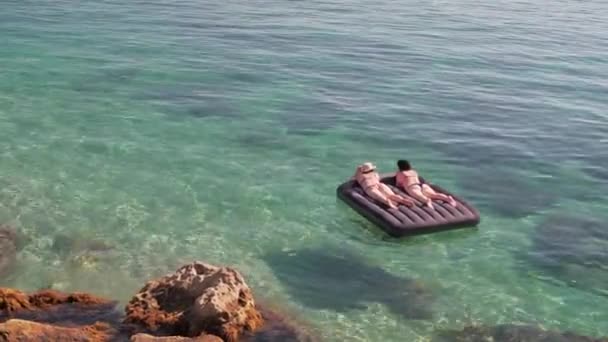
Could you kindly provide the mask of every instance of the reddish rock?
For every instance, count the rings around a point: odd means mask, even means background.
[[[115,302],[84,293],[63,293],[52,290],[43,290],[31,294],[8,288],[0,288],[0,322],[10,319],[0,325],[0,342],[9,341],[128,341],[130,336],[132,342],[235,342],[277,341],[286,342],[313,342],[318,340],[311,335],[306,327],[281,311],[267,309],[266,304],[258,311],[250,290],[239,273],[231,268],[222,268],[200,263],[195,263],[181,268],[175,273],[148,283],[131,301],[126,308],[127,318],[115,310]],[[159,336],[136,333],[145,331]]]
[[[4,323],[0,324],[0,341],[53,341],[76,342],[102,342],[114,340],[115,331],[106,324],[100,323],[88,326],[75,328],[50,325],[16,319],[12,319]]]
[[[20,291],[7,288],[0,288],[0,308],[1,312],[5,314],[9,314],[16,311],[23,310],[30,310],[31,306],[28,295],[25,293]]]
[[[16,260],[17,246],[17,235],[14,229],[8,226],[4,225],[0,225],[0,277],[1,277],[9,273],[13,268]]]
[[[10,315],[15,312],[23,310],[32,310],[47,309],[53,306],[63,304],[81,304],[90,305],[109,304],[111,301],[85,293],[77,293],[67,294],[52,290],[45,290],[29,294],[17,290],[6,288],[0,288],[0,312],[6,315]]]
[[[212,335],[204,335],[196,337],[167,336],[163,337],[158,337],[147,334],[141,333],[135,335],[131,337],[131,342],[223,342],[222,338]]]
[[[237,341],[241,333],[254,331],[263,324],[262,315],[257,311],[251,291],[240,274],[235,269],[224,267],[219,267],[199,262],[190,264],[183,266],[174,273],[153,281],[148,282],[127,305],[125,323],[139,325],[148,330],[168,335],[192,336],[198,336],[202,334],[211,334],[216,335],[229,342]]]

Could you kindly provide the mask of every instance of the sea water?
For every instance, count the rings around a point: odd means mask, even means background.
[[[470,0],[388,1],[228,1],[4,0],[0,3],[0,221],[16,228],[25,238],[14,272],[0,280],[0,285],[32,290],[49,286],[66,291],[83,290],[126,301],[147,281],[194,260],[232,266],[243,273],[256,296],[286,309],[326,341],[427,341],[444,329],[462,329],[465,325],[531,324],[585,335],[608,336],[608,241],[606,219],[608,207],[608,1],[474,1]],[[392,239],[335,199],[335,187],[352,175],[357,164],[372,160],[385,172],[393,171],[399,158],[407,158],[424,177],[463,196],[480,210],[483,222],[476,228],[398,240]],[[411,283],[431,296],[424,300],[406,291]]]

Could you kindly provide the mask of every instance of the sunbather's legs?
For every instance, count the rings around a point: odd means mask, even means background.
[[[430,198],[424,195],[422,188],[418,185],[412,185],[407,188],[406,187],[406,192],[411,196],[426,204],[429,208],[433,208],[432,202]]]
[[[370,189],[367,189],[366,194],[375,200],[376,200],[390,207],[391,208],[396,208],[396,207],[392,200],[378,187],[374,187]]]
[[[448,203],[453,206],[456,206],[456,202],[452,197],[445,194],[439,193],[438,193],[427,184],[423,184],[422,188],[422,192],[425,196],[430,198],[434,200],[439,200],[444,201]]]
[[[415,204],[413,201],[407,198],[400,195],[394,193],[390,187],[385,184],[381,183],[380,182],[379,186],[382,192],[391,200],[396,202],[407,206],[411,206]]]

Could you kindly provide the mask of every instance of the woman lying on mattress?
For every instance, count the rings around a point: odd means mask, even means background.
[[[386,205],[391,208],[396,208],[395,202],[409,206],[413,206],[414,202],[410,199],[401,196],[394,193],[387,185],[380,182],[380,177],[376,171],[376,167],[371,163],[367,162],[357,167],[354,177],[368,196]]]
[[[446,202],[455,207],[457,204],[453,197],[444,194],[438,193],[430,186],[421,182],[416,171],[412,169],[410,163],[406,160],[399,160],[397,163],[399,170],[396,175],[396,183],[397,187],[402,188],[409,195],[417,199],[426,204],[429,208],[433,208],[432,200],[441,200]]]

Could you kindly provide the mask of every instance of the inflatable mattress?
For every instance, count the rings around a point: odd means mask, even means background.
[[[397,209],[391,209],[367,196],[355,180],[350,180],[340,185],[337,189],[337,196],[349,206],[393,237],[398,237],[432,233],[452,229],[476,226],[480,220],[478,211],[463,200],[438,186],[428,183],[436,191],[450,195],[459,203],[454,207],[442,201],[433,201],[434,209],[430,209],[417,200],[414,207],[399,205]],[[413,199],[395,186],[395,176],[391,175],[382,175],[382,182],[390,186],[394,192]]]

